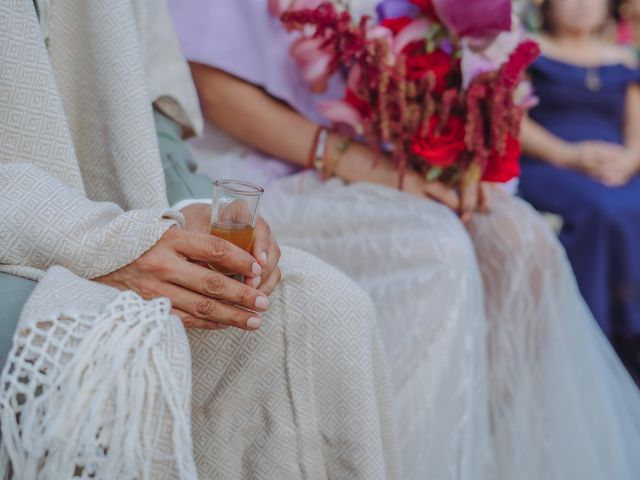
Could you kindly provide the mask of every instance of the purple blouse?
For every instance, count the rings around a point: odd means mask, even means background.
[[[269,14],[266,0],[169,0],[169,6],[183,51],[188,60],[218,68],[263,88],[273,96],[285,102],[302,114],[318,123],[327,123],[317,114],[317,104],[321,99],[338,99],[344,90],[342,78],[333,78],[325,95],[311,94],[308,86],[302,78],[300,71],[289,53],[290,46],[296,35],[285,30],[278,19]]]

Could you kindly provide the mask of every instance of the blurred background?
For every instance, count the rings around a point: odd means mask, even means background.
[[[528,76],[539,101],[522,124],[522,172],[518,193],[543,214],[554,228],[568,253],[583,296],[621,358],[638,383],[640,376],[640,185],[640,73],[638,66],[640,47],[640,0],[515,0],[515,10],[525,30],[539,42],[543,55],[531,66]]]

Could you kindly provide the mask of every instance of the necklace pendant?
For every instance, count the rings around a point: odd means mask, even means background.
[[[601,90],[602,86],[602,80],[599,73],[598,69],[595,68],[591,68],[587,70],[585,77],[585,85],[588,90],[594,92]]]

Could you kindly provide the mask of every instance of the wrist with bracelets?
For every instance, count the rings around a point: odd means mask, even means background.
[[[325,180],[333,177],[336,169],[342,158],[349,148],[352,142],[351,138],[347,136],[342,137],[333,145],[333,150],[327,161],[325,162],[327,144],[330,131],[323,127],[319,127],[316,131],[309,155],[308,164],[308,168],[314,168],[321,176],[323,180]]]

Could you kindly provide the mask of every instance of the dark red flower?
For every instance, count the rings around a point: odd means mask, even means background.
[[[368,117],[371,112],[371,107],[370,103],[364,100],[355,94],[351,89],[347,89],[346,91],[344,100],[352,106],[364,117]]]
[[[430,119],[429,130],[425,137],[414,137],[411,147],[413,153],[432,166],[447,168],[457,163],[461,154],[466,150],[464,138],[465,136],[465,123],[463,119],[452,114],[445,125],[438,130],[439,120],[435,115]]]
[[[519,176],[520,172],[520,159],[521,151],[519,141],[510,135],[509,135],[506,141],[506,147],[504,155],[500,156],[496,151],[492,154],[487,163],[483,176],[483,180],[489,182],[496,182],[503,183]]]
[[[418,6],[426,17],[434,21],[439,21],[438,16],[433,0],[409,0],[414,4]]]
[[[452,60],[450,56],[441,49],[437,49],[431,53],[427,53],[423,51],[420,54],[408,56],[406,65],[407,69],[407,76],[410,80],[419,81],[429,72],[433,72],[436,79],[435,93],[441,93],[445,91],[448,86],[449,80],[453,67]]]
[[[385,27],[392,31],[395,36],[399,32],[414,20],[408,16],[403,16],[401,17],[384,19],[379,25]]]

